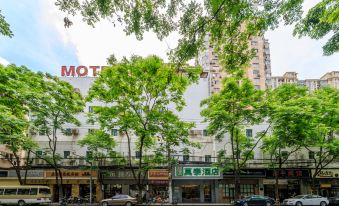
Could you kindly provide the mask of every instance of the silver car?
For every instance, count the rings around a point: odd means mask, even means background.
[[[308,205],[326,206],[329,204],[329,200],[326,198],[321,196],[315,195],[297,195],[297,196],[287,199],[285,199],[282,204],[287,206],[288,205],[299,206]]]
[[[136,205],[137,203],[137,199],[132,197],[128,195],[116,195],[111,198],[102,200],[100,203],[101,206],[118,205],[123,206],[129,206]]]

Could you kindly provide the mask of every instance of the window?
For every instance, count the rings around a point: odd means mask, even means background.
[[[135,153],[135,157],[136,159],[140,159],[141,155],[140,151],[136,151]]]
[[[17,191],[17,189],[5,189],[4,194],[5,195],[16,195]]]
[[[259,68],[259,64],[258,63],[254,63],[253,62],[252,67],[256,69]]]
[[[203,136],[208,136],[208,134],[207,130],[203,130]]]
[[[211,155],[205,155],[205,162],[211,162]]]
[[[254,78],[253,81],[254,85],[259,85],[260,83],[260,78]]]
[[[252,46],[256,46],[257,45],[257,41],[253,40],[252,39],[251,44]]]
[[[39,190],[39,194],[43,194],[46,195],[50,194],[50,189],[46,188],[40,188]]]
[[[93,107],[92,106],[88,106],[88,112],[91,112],[89,113],[93,112]]]
[[[17,194],[20,195],[29,195],[29,193],[30,189],[28,188],[24,188],[26,189],[18,189],[18,190]]]
[[[112,129],[111,131],[111,135],[114,136],[118,136],[118,130],[116,129]]]
[[[183,155],[183,161],[189,161],[189,155]]]
[[[66,128],[64,134],[67,136],[71,136],[72,134],[72,129],[71,128],[67,128],[67,130]]]
[[[253,70],[253,74],[255,75],[259,74],[259,70]]]
[[[311,151],[309,151],[309,159],[314,159],[315,157],[315,152]]]
[[[234,184],[226,184],[224,188],[224,197],[225,197],[229,198],[234,199],[235,188]]]
[[[254,193],[254,185],[250,184],[243,184],[241,185],[240,186],[240,191],[241,195],[246,196],[253,195]]]
[[[4,189],[0,189],[0,195],[2,195],[4,191]]]
[[[260,89],[260,85],[255,85],[255,89],[259,89],[258,90]]]
[[[37,193],[38,189],[36,188],[31,188],[30,191],[30,195],[37,195]]]
[[[246,137],[252,137],[253,136],[252,131],[252,129],[246,129]]]
[[[64,158],[69,158],[70,154],[70,151],[64,151]]]

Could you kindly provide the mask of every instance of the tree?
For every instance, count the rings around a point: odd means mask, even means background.
[[[339,130],[338,131],[339,117],[339,102],[339,93],[338,89],[327,87],[320,89],[316,91],[311,95],[312,101],[313,110],[314,118],[309,120],[310,123],[315,122],[312,125],[313,132],[312,133],[305,142],[304,147],[312,154],[311,157],[314,161],[314,173],[312,174],[313,184],[312,186],[315,190],[315,180],[318,174],[335,160],[339,159],[339,139],[337,138]]]
[[[6,149],[5,153],[1,153],[1,156],[9,162],[15,170],[18,178],[18,180],[21,185],[25,184],[26,178],[23,178],[21,174],[21,170],[26,169],[26,171],[29,164],[29,155],[31,151],[38,147],[29,135],[28,128],[29,130],[30,122],[28,117],[29,111],[29,105],[36,93],[35,94],[36,81],[41,78],[41,76],[32,72],[24,66],[18,67],[14,65],[9,65],[5,67],[0,64],[0,144],[5,145]],[[26,161],[23,159],[25,154],[27,156]]]
[[[250,158],[254,148],[257,144],[253,144],[253,139],[244,137],[242,134],[243,125],[253,125],[262,121],[262,118],[260,102],[262,98],[262,92],[255,89],[253,85],[249,79],[230,78],[226,78],[223,83],[223,87],[220,93],[214,94],[207,99],[202,101],[201,106],[208,106],[202,110],[201,114],[209,124],[208,125],[208,131],[211,135],[215,135],[216,140],[224,140],[226,133],[230,137],[229,141],[231,145],[231,155],[230,162],[219,162],[224,166],[230,163],[235,174],[235,198],[240,198],[240,181],[239,177],[240,171],[245,165],[246,161]],[[261,139],[260,137],[257,142]]]
[[[180,111],[185,106],[183,95],[187,87],[193,81],[197,80],[200,69],[187,67],[184,71],[178,72],[178,69],[171,64],[164,64],[162,60],[155,56],[151,56],[144,59],[140,57],[134,56],[129,60],[125,58],[119,63],[115,64],[102,71],[91,87],[88,96],[89,101],[96,100],[105,103],[105,106],[94,106],[93,118],[100,123],[101,128],[106,130],[117,129],[127,138],[128,150],[128,165],[133,175],[133,177],[138,187],[139,197],[141,197],[145,178],[149,165],[157,161],[157,156],[152,154],[156,146],[157,137],[165,133],[164,129],[169,129],[173,126],[169,124],[170,128],[164,128],[160,121],[176,116],[173,111],[167,110],[170,104],[174,105],[176,110]],[[138,153],[137,162],[133,162],[131,153],[134,148]],[[184,133],[187,127],[182,127],[180,133]]]
[[[10,25],[5,21],[5,17],[1,14],[1,9],[0,11],[0,33],[5,36],[12,37],[13,35],[12,31],[10,29]]]
[[[332,35],[323,47],[324,55],[331,55],[334,53],[339,51],[339,31],[338,27],[339,15],[339,5],[338,1],[334,0],[322,0],[313,7],[309,11],[306,16],[297,23],[294,30],[293,34],[298,36],[299,38],[303,36],[308,36],[313,39],[320,39],[332,33]]]
[[[63,195],[62,180],[62,174],[60,168],[60,156],[57,152],[58,142],[58,135],[60,131],[65,133],[65,124],[72,124],[76,126],[81,125],[75,115],[83,111],[85,105],[82,96],[77,92],[74,89],[68,82],[63,81],[56,77],[46,74],[41,82],[39,82],[39,87],[40,91],[37,95],[36,100],[30,105],[32,117],[32,122],[35,128],[41,133],[45,134],[48,140],[48,148],[43,156],[38,157],[45,160],[54,170],[58,187],[59,197],[60,201]]]
[[[278,202],[279,198],[279,190],[278,183],[279,175],[281,172],[282,167],[288,160],[290,156],[301,149],[306,139],[314,134],[312,134],[314,123],[309,121],[313,119],[314,113],[313,115],[312,107],[309,103],[310,99],[306,87],[302,87],[295,84],[284,84],[272,91],[268,91],[267,97],[269,104],[267,105],[268,121],[271,125],[271,135],[268,135],[264,138],[262,148],[264,152],[270,155],[271,166],[274,170],[276,179],[275,186],[275,197]]]
[[[255,1],[250,0],[242,1],[228,1],[224,0],[202,1],[193,0],[188,2],[182,0],[160,1],[154,1],[150,0],[142,1],[125,1],[119,2],[111,0],[97,1],[87,1],[80,3],[80,0],[57,0],[56,5],[68,15],[77,15],[79,12],[83,17],[84,21],[93,26],[102,19],[109,19],[114,25],[117,23],[122,24],[127,35],[135,34],[138,39],[142,39],[144,32],[149,31],[155,32],[160,40],[167,36],[174,31],[178,31],[181,36],[178,46],[171,53],[172,59],[180,63],[184,63],[188,60],[195,57],[203,45],[204,38],[209,33],[212,37],[211,44],[226,50],[218,52],[221,57],[224,53],[223,61],[227,62],[230,55],[236,55],[248,53],[248,35],[253,36],[262,35],[267,29],[277,27],[282,18],[286,24],[290,24],[298,20],[301,16],[302,4],[303,0],[277,0]],[[232,53],[227,53],[228,50],[232,50]],[[70,21],[67,16],[65,20]],[[238,53],[233,53],[236,49]]]

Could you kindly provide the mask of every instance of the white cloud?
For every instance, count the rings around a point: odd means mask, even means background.
[[[121,25],[114,27],[112,23],[106,20],[97,23],[95,28],[93,28],[82,21],[81,16],[72,17],[73,25],[67,29],[63,27],[63,20],[64,14],[58,10],[58,8],[50,1],[42,1],[43,8],[43,15],[46,22],[57,30],[61,37],[64,44],[69,44],[74,46],[76,50],[76,54],[80,63],[86,65],[106,65],[106,58],[113,53],[119,60],[124,56],[130,57],[132,54],[144,56],[155,54],[166,60],[168,56],[165,54],[169,51],[168,47],[173,48],[176,46],[178,38],[178,34],[173,34],[162,41],[158,40],[155,34],[150,32],[144,34],[144,38],[141,42],[137,40],[134,35],[126,36]]]
[[[0,64],[4,65],[5,66],[9,65],[11,63],[9,61],[1,57],[0,58]]]

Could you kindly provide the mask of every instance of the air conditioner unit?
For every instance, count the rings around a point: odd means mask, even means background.
[[[75,135],[79,135],[79,129],[75,128],[73,129],[72,130],[72,134]]]

